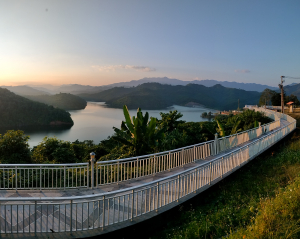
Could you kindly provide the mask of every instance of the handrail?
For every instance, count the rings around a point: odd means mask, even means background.
[[[94,162],[91,162],[91,168],[88,163],[51,164],[0,164],[0,189],[13,189],[17,190],[26,189],[56,189],[63,188],[63,189],[93,186],[96,182],[96,186],[113,183],[117,183],[128,180],[158,173],[188,164],[212,156],[253,139],[265,132],[272,130],[280,125],[278,118],[273,117],[276,121],[232,135],[220,138],[167,151],[135,157],[105,161],[98,161],[94,171]],[[96,172],[96,177],[93,176]]]
[[[37,190],[48,189],[67,189],[76,188],[89,187],[89,163],[72,163],[68,164],[0,164],[0,189],[13,189],[17,190],[24,189],[28,190],[31,189]]]
[[[273,145],[295,129],[296,125],[296,121],[291,117],[282,115],[274,115],[286,119],[289,123],[255,139],[243,146],[235,149],[228,153],[219,156],[211,160],[200,165],[196,165],[190,169],[147,183],[125,189],[93,195],[65,197],[45,197],[39,198],[35,197],[19,198],[0,198],[0,213],[4,216],[4,220],[12,223],[4,224],[0,229],[0,233],[27,233],[31,232],[40,233],[53,231],[58,232],[71,232],[88,230],[109,228],[113,229],[116,224],[125,223],[141,216],[150,215],[151,211],[157,213],[160,208],[170,208],[178,205],[178,202],[184,201],[196,193],[199,193],[233,172]],[[26,220],[25,224],[18,221],[21,217]],[[43,215],[40,220],[37,216],[41,214]]]
[[[114,183],[120,183],[120,182],[156,174],[162,172],[170,170],[174,168],[181,167],[187,164],[200,160],[207,159],[207,158],[251,140],[280,126],[280,120],[276,117],[276,121],[232,135],[220,138],[216,138],[213,140],[184,147],[172,150],[157,153],[122,159],[118,159],[106,161],[98,161],[96,164],[96,186]]]
[[[60,200],[58,201],[65,200],[71,200],[93,198],[118,194],[132,190],[140,188],[140,187],[146,187],[150,185],[166,181],[173,178],[192,171],[198,168],[204,167],[207,166],[213,162],[217,161],[223,158],[231,155],[244,149],[249,148],[249,146],[256,144],[256,143],[261,141],[269,136],[270,135],[265,135],[260,138],[256,139],[248,144],[236,149],[230,152],[217,157],[200,165],[197,165],[188,169],[187,169],[183,172],[179,172],[163,178],[159,179],[146,183],[145,183],[141,186],[140,185],[129,187],[131,188],[119,189],[112,192],[104,192],[96,194],[80,196],[58,197],[20,197],[11,197],[8,199],[15,201],[33,201],[31,200],[38,201],[51,201]],[[273,134],[278,132],[282,129],[278,129],[271,133]],[[7,198],[0,198],[0,201],[7,201]]]
[[[55,164],[0,164],[0,168],[2,165],[7,166],[74,166],[87,165],[90,163],[75,163],[61,164],[57,164],[53,163]]]

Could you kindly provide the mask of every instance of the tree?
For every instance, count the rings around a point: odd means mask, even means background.
[[[278,93],[274,91],[269,89],[265,89],[261,94],[259,101],[259,106],[266,105],[264,104],[271,105],[272,103],[272,98],[274,94],[278,94]]]
[[[144,117],[140,108],[138,108],[137,113],[137,117],[133,116],[132,118],[130,115],[128,109],[126,105],[124,105],[123,110],[125,121],[122,121],[121,125],[121,129],[114,127],[115,135],[111,138],[117,141],[132,148],[133,150],[133,154],[137,156],[139,155],[143,155],[148,153],[152,153],[158,145],[158,143],[162,138],[164,129],[157,130],[156,123],[156,118],[151,117],[149,121],[149,115],[147,111]]]
[[[295,103],[294,104],[295,106],[299,106],[300,104],[299,100],[298,100],[297,96],[296,96],[292,94],[290,96],[286,96],[285,99],[285,103],[287,103],[291,101]]]
[[[0,134],[0,162],[3,163],[10,163],[14,164],[27,163],[31,163],[31,156],[30,149],[28,143],[29,136],[25,136],[23,131],[19,130],[15,131],[13,130],[9,130],[3,135]]]
[[[50,162],[53,163],[77,163],[79,159],[77,159],[71,143],[67,141],[60,140],[55,137],[45,137],[41,143],[35,147],[33,148],[32,157],[35,163],[48,163]]]
[[[230,135],[253,128],[257,127],[258,126],[258,122],[261,122],[261,124],[265,124],[270,122],[271,120],[260,112],[256,112],[252,110],[245,110],[241,113],[236,115],[231,115],[227,116],[219,115],[215,118],[218,127],[217,130],[220,136],[224,137],[225,136]]]
[[[165,132],[171,132],[176,129],[178,128],[179,124],[183,123],[186,121],[178,120],[179,119],[183,116],[182,113],[181,113],[176,110],[172,111],[169,111],[169,113],[160,113],[161,119],[162,120],[158,120],[158,124],[159,124],[161,129],[164,128],[165,130]]]
[[[275,106],[280,106],[281,104],[281,94],[280,93],[276,93],[276,92],[272,95],[271,99],[272,105]]]

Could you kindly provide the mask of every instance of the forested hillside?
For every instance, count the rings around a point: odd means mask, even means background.
[[[295,84],[293,85],[288,85],[284,87],[285,94],[287,95],[291,95],[291,94],[295,95],[299,100],[300,98],[300,84]]]
[[[216,85],[212,87],[207,87],[195,84],[189,84],[185,86],[179,86],[164,85],[157,83],[146,83],[135,87],[129,88],[117,87],[94,94],[84,94],[78,95],[87,100],[106,102],[110,107],[121,108],[125,105],[130,109],[140,108],[145,109],[162,109],[171,106],[175,104],[180,105],[184,105],[190,102],[198,103],[210,108],[221,110],[230,110],[238,108],[238,98],[240,101],[240,106],[248,104],[257,104],[261,93],[253,91],[248,91],[237,89],[224,87],[220,85]]]
[[[73,122],[71,118],[69,113],[61,109],[57,109],[52,106],[48,106],[42,103],[32,101],[21,96],[15,94],[6,89],[0,88],[0,116],[1,114],[0,123],[0,127],[4,128],[11,127],[15,129],[19,127],[28,126],[35,126],[39,125],[41,126],[63,124],[73,125]]]
[[[44,95],[32,96],[34,95],[28,96],[23,96],[25,97],[34,101],[35,101],[47,104],[47,105],[51,105],[58,108],[66,110],[78,110],[83,109],[86,107],[87,103],[85,100],[80,97],[67,93],[59,93],[61,94],[51,95]]]

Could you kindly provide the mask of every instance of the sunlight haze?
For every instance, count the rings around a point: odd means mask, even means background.
[[[221,81],[234,81],[248,83],[256,83],[277,86],[281,75],[299,76],[300,47],[299,43],[300,1],[295,1],[177,1],[76,1],[34,1],[0,0],[0,53],[0,85],[19,85],[33,83],[103,85],[141,79],[145,77],[167,77],[188,81],[210,79]]]

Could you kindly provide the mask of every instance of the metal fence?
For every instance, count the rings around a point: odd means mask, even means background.
[[[135,218],[155,212],[167,206],[171,207],[176,205],[179,200],[185,200],[195,193],[199,193],[217,181],[230,174],[241,166],[257,156],[280,140],[295,129],[296,121],[287,115],[286,119],[289,123],[286,125],[250,142],[246,145],[239,147],[231,152],[218,157],[210,161],[179,173],[152,182],[122,190],[94,195],[69,197],[49,198],[0,198],[0,214],[4,220],[0,221],[0,233],[57,232],[68,232],[90,230],[97,228],[103,228],[110,227],[117,224],[129,221]]]
[[[222,138],[215,138],[215,140],[210,141],[177,149],[153,154],[129,158],[123,159],[104,161],[98,161],[96,164],[96,186],[113,183],[117,183],[128,180],[155,174],[161,172],[162,172],[194,162],[197,160],[205,159],[209,157],[237,146],[254,139],[260,136],[264,133],[271,131],[280,126],[280,121],[278,117],[275,121],[262,126]]]
[[[69,188],[88,187],[89,183],[89,163],[78,163],[76,164],[0,164],[0,189],[41,189],[64,189]]]
[[[97,162],[95,168],[93,161],[90,168],[89,163],[71,164],[0,164],[0,189],[14,189],[18,190],[27,189],[62,189],[96,186],[113,183],[117,183],[128,180],[155,174],[186,165],[195,161],[209,158],[209,157],[225,151],[242,144],[274,129],[280,126],[280,117],[286,117],[286,115],[282,116],[278,113],[260,108],[259,110],[275,121],[268,124],[233,135],[221,138],[216,138],[214,140],[177,149],[143,156],[114,160]],[[256,110],[252,105],[246,107]]]

